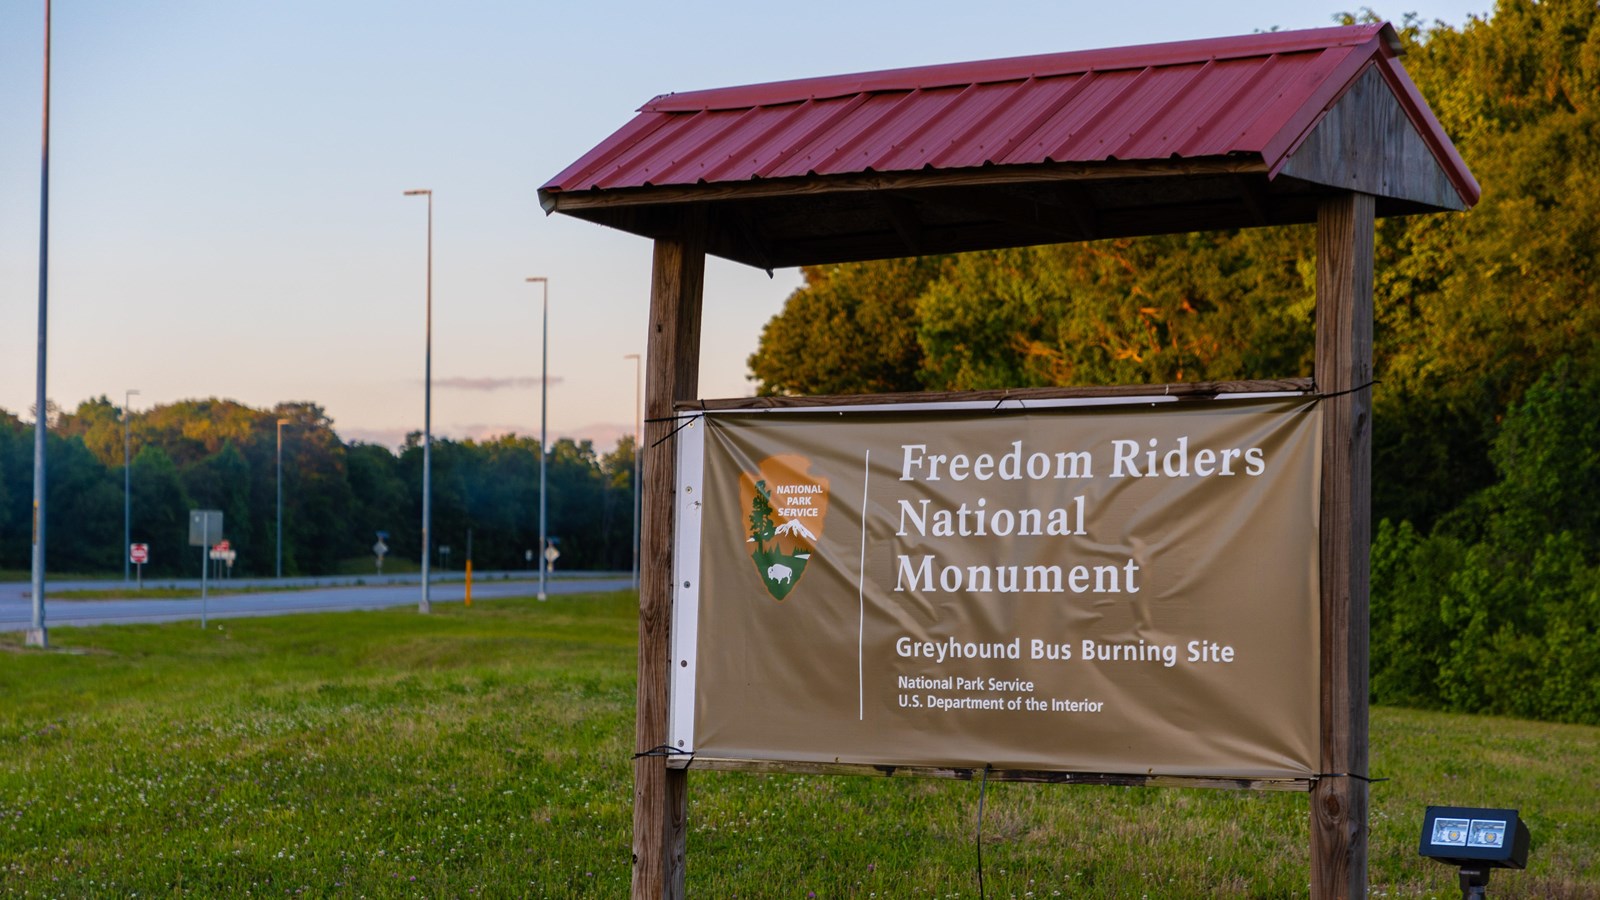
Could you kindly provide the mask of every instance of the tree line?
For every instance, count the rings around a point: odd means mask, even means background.
[[[314,403],[281,403],[268,411],[218,399],[184,401],[125,415],[103,395],[47,420],[47,563],[51,573],[121,573],[127,548],[123,543],[125,483],[131,515],[130,540],[150,545],[149,575],[199,577],[200,551],[188,545],[191,509],[217,509],[224,513],[225,535],[238,554],[234,575],[272,575],[277,557],[279,420],[282,434],[282,567],[285,575],[317,575],[348,571],[372,571],[379,531],[385,533],[390,564],[415,570],[421,559],[421,433],[410,434],[398,453],[380,445],[342,442],[324,410]],[[529,568],[528,551],[539,551],[539,441],[508,434],[483,441],[434,439],[432,454],[432,539],[437,567],[440,546],[451,546],[450,567],[464,566],[470,532],[474,567],[481,569]],[[547,530],[560,553],[558,568],[626,570],[632,567],[633,447],[631,436],[610,453],[598,454],[590,441],[553,441],[546,464]],[[0,409],[0,569],[27,570],[31,564],[33,426]]]
[[[1373,489],[1372,676],[1376,702],[1600,724],[1600,336],[1600,7],[1591,0],[1501,0],[1492,16],[1457,27],[1403,23],[1404,63],[1483,188],[1482,201],[1469,213],[1380,219],[1376,243]],[[1309,226],[1175,235],[805,268],[803,285],[767,325],[749,365],[763,393],[816,394],[1198,381],[1311,375],[1315,321],[1313,230]]]

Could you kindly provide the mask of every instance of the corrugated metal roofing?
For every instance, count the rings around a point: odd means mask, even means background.
[[[1364,25],[973,62],[672,94],[650,100],[637,117],[540,189],[548,202],[559,194],[651,187],[730,184],[768,179],[1054,164],[1254,157],[1274,175],[1330,106],[1368,67],[1376,65],[1466,207],[1477,201],[1479,188],[1396,59],[1398,45],[1388,25]]]
[[[1315,222],[1322,202],[1354,190],[1374,196],[1379,216],[1469,208],[1480,190],[1397,59],[1398,38],[1388,25],[1365,25],[935,66],[664,95],[647,103],[636,117],[539,190],[543,207],[656,239],[698,232],[708,253],[765,268],[1184,231]]]

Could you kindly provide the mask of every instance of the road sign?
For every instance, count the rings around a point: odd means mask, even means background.
[[[223,512],[219,510],[190,510],[189,546],[209,547],[213,541],[224,535],[224,519]]]
[[[141,543],[135,543],[130,545],[129,559],[131,563],[142,565],[149,561],[149,549],[147,544]]]
[[[553,565],[560,555],[560,551],[555,546],[548,546],[545,550],[544,555],[547,562]]]

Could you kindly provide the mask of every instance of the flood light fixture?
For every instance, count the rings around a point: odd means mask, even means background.
[[[1486,888],[1490,875],[1495,868],[1525,869],[1530,840],[1529,833],[1517,810],[1505,809],[1429,806],[1426,810],[1418,854],[1458,868],[1463,900],[1487,897]]]

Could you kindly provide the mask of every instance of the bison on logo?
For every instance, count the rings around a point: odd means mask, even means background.
[[[759,464],[757,473],[742,473],[740,480],[741,508],[748,510],[747,543],[753,545],[751,558],[769,594],[776,600],[783,600],[799,582],[821,538],[828,508],[828,479],[810,475],[811,461],[803,456],[787,454],[767,458]]]

